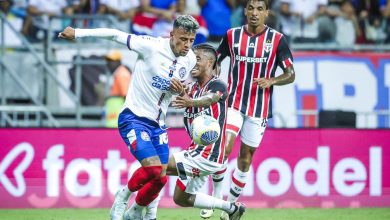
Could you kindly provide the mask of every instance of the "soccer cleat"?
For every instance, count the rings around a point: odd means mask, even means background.
[[[118,191],[115,196],[115,199],[112,207],[110,211],[111,220],[122,220],[123,218],[123,216],[127,207],[127,198],[122,197],[120,191]]]
[[[229,214],[227,212],[223,211],[222,211],[220,216],[220,220],[229,220]]]
[[[143,220],[142,213],[142,209],[138,207],[133,206],[131,207],[125,212],[123,216],[123,220]]]
[[[234,212],[229,215],[229,220],[239,220],[244,213],[246,208],[244,204],[239,202],[236,202],[235,204],[236,208]]]
[[[200,213],[200,217],[204,219],[208,219],[208,218],[212,217],[212,216],[214,212],[214,210],[212,209],[201,209]]]

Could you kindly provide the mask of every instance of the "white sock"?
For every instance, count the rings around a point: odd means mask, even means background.
[[[131,193],[128,188],[127,186],[124,187],[119,190],[119,198],[120,198],[127,202],[131,194]]]
[[[213,191],[212,195],[215,197],[220,198],[222,199],[223,197],[222,193],[223,187],[223,181],[226,170],[227,168],[225,163],[223,169],[220,171],[216,173],[211,175],[213,180]]]
[[[156,219],[157,217],[157,209],[159,202],[161,198],[161,192],[158,197],[149,204],[146,208],[146,213],[144,217],[144,220]]]
[[[146,206],[141,206],[136,203],[136,201],[134,201],[131,206],[130,209],[137,211],[141,210],[142,211],[145,207]]]
[[[233,173],[232,178],[232,180],[229,194],[228,195],[228,201],[231,202],[236,202],[241,194],[244,188],[246,183],[246,179],[248,172],[243,172],[236,168]]]
[[[227,212],[230,213],[234,212],[234,211],[236,207],[232,203],[215,197],[202,193],[196,193],[196,195],[194,203],[194,207],[204,209],[219,209]]]

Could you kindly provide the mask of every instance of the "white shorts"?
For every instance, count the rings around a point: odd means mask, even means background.
[[[240,132],[241,141],[247,145],[257,148],[260,144],[267,126],[267,119],[257,118],[251,117],[244,115],[239,111],[232,108],[228,108],[227,119],[227,127],[226,131],[232,132],[237,136]]]
[[[212,174],[219,171],[223,168],[223,164],[216,163],[211,161],[204,158],[199,154],[194,157],[191,156],[190,151],[185,150],[172,154],[175,159],[177,169],[179,178],[178,180],[178,184],[185,192],[193,194],[199,191],[202,187],[208,180],[208,175]]]

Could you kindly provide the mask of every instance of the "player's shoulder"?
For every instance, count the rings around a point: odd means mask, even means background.
[[[233,27],[227,30],[226,34],[228,35],[233,33],[238,30],[240,30],[244,28],[244,26],[240,26],[236,27]]]
[[[276,34],[274,35],[279,35],[281,37],[284,35],[280,32],[270,27],[267,28],[269,28],[269,32],[272,33]]]
[[[221,86],[225,88],[227,88],[227,84],[222,80],[218,78],[215,78],[211,80],[210,85],[211,86],[219,86],[219,87]]]

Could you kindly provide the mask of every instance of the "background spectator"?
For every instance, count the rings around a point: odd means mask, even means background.
[[[167,29],[166,24],[168,22],[172,22],[175,17],[176,11],[177,10],[176,5],[176,0],[141,0],[141,12],[136,14],[134,18],[132,27],[133,33],[138,34],[144,34],[154,36],[161,36],[165,37]],[[157,25],[154,27],[155,23]]]
[[[6,16],[7,20],[16,30],[17,31],[21,31],[22,29],[23,23],[23,19],[19,17],[17,17],[17,14],[12,9],[14,2],[13,0],[8,1],[2,0],[0,2],[0,9],[4,14]],[[15,45],[20,45],[22,44],[18,37],[16,35],[7,24],[5,25],[4,26],[4,44],[9,46],[10,45],[17,46]],[[1,31],[0,29],[0,33],[1,35]]]
[[[345,0],[341,2],[341,3],[338,15],[335,19],[336,29],[336,35],[335,39],[338,44],[340,45],[347,46],[351,46],[355,43],[357,38],[361,35],[361,33],[356,14],[352,4],[350,0]]]
[[[131,25],[130,21],[133,20],[133,19],[135,15],[139,10],[140,3],[139,0],[129,0],[125,1],[121,0],[100,0],[100,4],[98,12],[100,14],[109,14],[113,15],[118,19],[119,23],[119,29],[126,32],[130,32],[130,25]]]
[[[219,42],[226,33],[226,32],[231,26],[230,18],[232,10],[235,6],[235,0],[197,0],[201,8],[201,14],[206,21],[209,32],[209,36],[208,40],[214,42]]]
[[[107,60],[107,66],[109,70],[112,75],[113,82],[111,86],[110,92],[110,96],[116,96],[125,97],[127,94],[128,89],[131,79],[131,72],[128,67],[127,67],[121,62],[122,58],[122,54],[117,50],[114,50],[105,56],[106,62]]]
[[[283,19],[281,19],[282,31],[284,33],[291,36],[295,42],[325,42],[333,40],[334,25],[330,18],[327,15],[327,8],[328,0],[281,0],[280,10],[283,17]]]
[[[71,6],[70,6],[73,11],[74,14],[96,14],[98,11],[100,5],[99,0],[73,0]]]
[[[28,15],[25,22],[25,33],[30,39],[34,41],[43,39],[47,33],[49,26],[49,19],[53,16],[68,15],[72,15],[72,10],[69,6],[67,0],[29,0],[29,4],[27,9]],[[70,23],[63,23],[63,20],[59,19],[53,19],[51,22],[51,30],[59,32],[61,30]],[[53,36],[57,36],[55,33]]]

